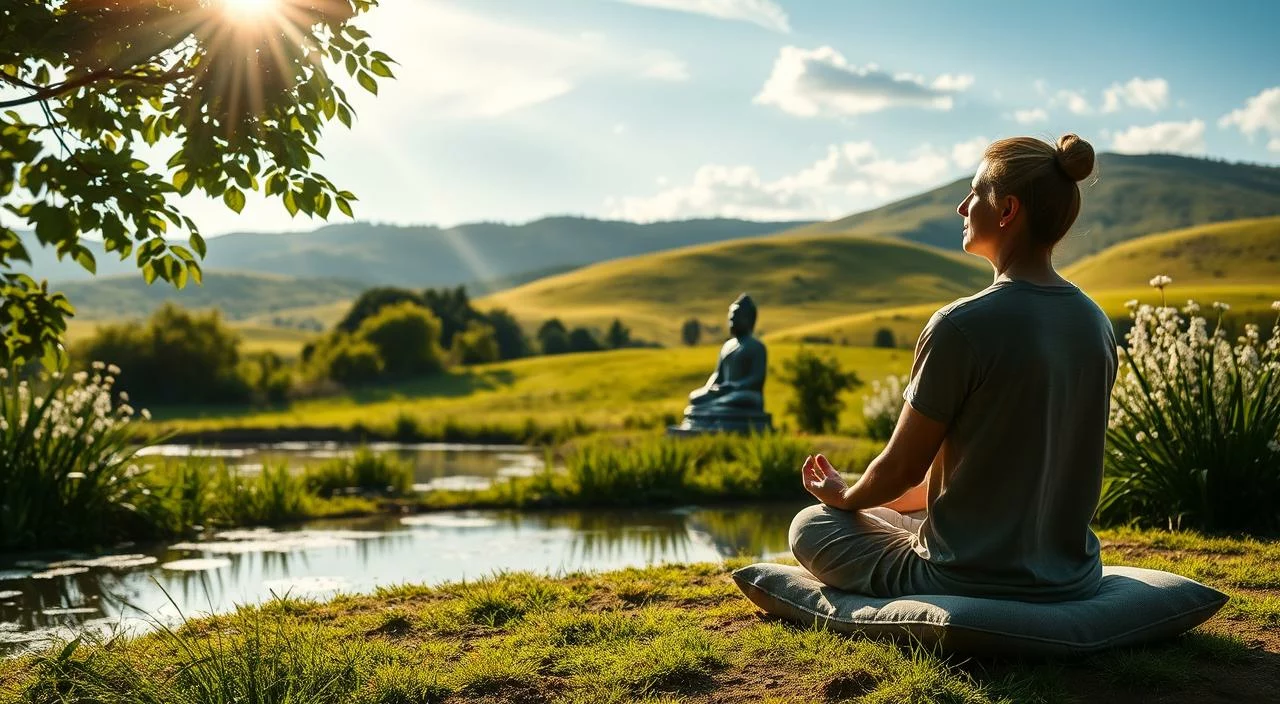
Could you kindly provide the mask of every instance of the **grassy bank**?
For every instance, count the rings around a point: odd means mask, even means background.
[[[659,428],[680,418],[688,392],[704,383],[717,364],[718,347],[704,346],[691,348],[637,349],[531,358],[462,369],[390,387],[361,389],[333,397],[302,401],[271,410],[213,407],[152,409],[161,429],[209,439],[257,433],[259,437],[281,437],[319,427],[327,434],[421,440],[505,442],[548,441],[603,431]],[[829,350],[845,368],[855,370],[864,381],[905,372],[911,363],[909,351],[836,347]],[[792,391],[779,381],[782,363],[796,354],[797,344],[770,345],[770,379],[765,388],[765,409],[774,414],[775,426],[788,422],[784,410]],[[842,429],[862,428],[861,390],[853,392],[839,422]]]
[[[1221,614],[1191,634],[1166,644],[1057,663],[958,658],[765,619],[735,588],[727,572],[745,562],[668,566],[548,578],[519,573],[433,587],[405,585],[362,596],[342,596],[326,603],[289,599],[189,623],[178,629],[99,645],[84,643],[17,660],[0,669],[0,702],[106,701],[117,702],[354,702],[386,704],[441,702],[920,702],[1265,701],[1280,676],[1280,643],[1273,631],[1280,622],[1280,547],[1275,543],[1144,532],[1106,532],[1106,562],[1160,567],[1197,577],[1233,595]]]

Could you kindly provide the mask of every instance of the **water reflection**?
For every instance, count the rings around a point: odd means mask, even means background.
[[[184,615],[227,611],[237,604],[262,602],[275,596],[326,597],[338,592],[368,592],[379,586],[403,583],[432,583],[476,577],[499,570],[526,570],[553,574],[585,570],[604,570],[666,562],[706,561],[742,555],[763,559],[785,552],[789,522],[801,505],[769,504],[730,507],[539,512],[479,511],[316,521],[294,530],[236,530],[218,534],[212,540],[137,548],[110,560],[68,554],[0,557],[0,652],[11,651],[50,635],[63,636],[78,629],[105,629],[120,624],[133,629],[154,619],[171,622]],[[45,579],[35,579],[36,574],[62,569],[66,573]]]

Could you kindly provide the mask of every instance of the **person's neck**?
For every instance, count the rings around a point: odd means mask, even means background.
[[[1003,281],[1020,281],[1043,286],[1062,286],[1071,284],[1057,272],[1053,266],[1050,251],[1044,251],[1025,256],[1008,256],[1002,261],[998,260],[992,261],[994,278],[993,284]]]

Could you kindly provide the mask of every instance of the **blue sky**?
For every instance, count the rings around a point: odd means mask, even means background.
[[[836,217],[894,200],[971,173],[982,147],[992,139],[1021,133],[1053,138],[1065,131],[1076,131],[1102,151],[1168,151],[1280,165],[1280,53],[1273,31],[1280,23],[1280,2],[878,2],[817,0],[384,0],[362,23],[380,47],[399,61],[399,80],[386,84],[377,99],[356,89],[359,119],[352,131],[335,124],[322,141],[325,175],[358,194],[357,219],[381,222],[448,225],[479,220],[522,222],[548,215],[573,214],[644,221],[705,216],[784,219]],[[251,230],[311,229],[320,222],[289,218],[278,203],[254,202],[239,217],[215,203],[190,202],[190,210],[207,234]]]

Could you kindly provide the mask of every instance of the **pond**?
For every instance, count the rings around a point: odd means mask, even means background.
[[[119,629],[138,631],[204,613],[231,611],[237,604],[260,603],[278,595],[317,598],[405,583],[433,584],[480,577],[504,570],[527,570],[550,575],[586,570],[606,570],[668,562],[712,561],[739,554],[762,559],[786,554],[789,521],[804,504],[763,504],[726,507],[686,506],[660,510],[460,511],[316,521],[283,529],[226,530],[204,540],[125,548],[110,556],[55,553],[0,556],[0,654],[10,654],[83,632],[109,633]],[[430,448],[398,449],[413,458],[417,483],[488,481],[540,466],[540,458],[520,449],[437,446]],[[221,455],[236,463],[257,464],[282,451],[278,446],[265,454],[261,448],[217,448],[247,452]],[[344,452],[351,448],[308,446],[293,453],[291,461],[306,461],[303,453]]]

